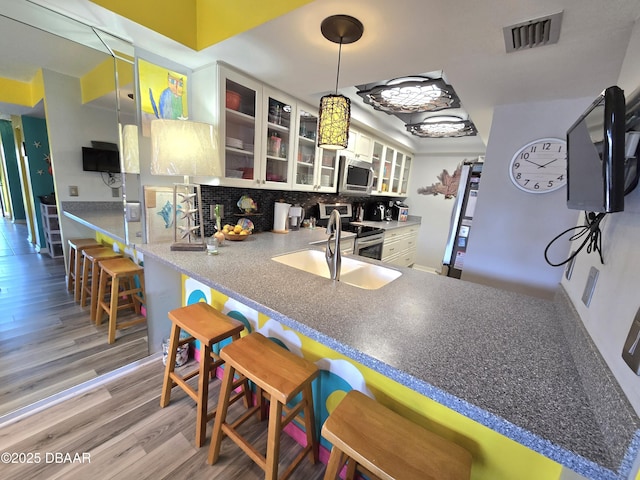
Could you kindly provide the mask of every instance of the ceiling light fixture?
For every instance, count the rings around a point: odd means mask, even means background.
[[[432,112],[448,108],[458,108],[460,104],[459,100],[452,87],[441,79],[434,79],[423,77],[407,77],[389,81],[383,85],[377,85],[366,90],[361,90],[357,92],[361,97],[375,109],[392,114],[404,113],[408,114],[426,112]]]
[[[339,51],[335,94],[326,95],[321,98],[319,109],[318,136],[317,146],[321,148],[335,150],[347,148],[350,118],[350,99],[337,93],[339,76],[342,45],[353,43],[360,39],[364,29],[362,23],[355,18],[347,15],[334,15],[324,19],[321,25],[321,31],[324,37],[330,41],[339,44]]]
[[[406,127],[409,132],[414,135],[425,138],[446,138],[470,136],[475,136],[477,131],[473,123],[469,120],[464,120],[460,117],[454,116],[439,115],[426,118],[422,122],[413,124],[407,124]]]

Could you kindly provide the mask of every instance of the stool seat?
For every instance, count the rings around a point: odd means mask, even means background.
[[[254,332],[224,347],[219,354],[226,363],[208,458],[208,464],[215,464],[219,458],[222,439],[224,433],[241,448],[257,464],[265,471],[265,479],[270,480],[277,480],[280,446],[280,436],[283,428],[296,417],[305,426],[306,444],[302,450],[290,464],[280,478],[286,479],[307,455],[314,464],[318,459],[318,446],[316,438],[311,383],[319,374],[318,368],[306,359],[297,356],[258,333]],[[233,378],[236,373],[256,384],[256,405],[233,423],[227,423],[227,413]],[[257,412],[263,420],[265,409],[264,399],[270,400],[266,455],[262,455],[236,429]],[[287,405],[301,392],[301,400],[294,406]]]
[[[110,259],[99,259],[99,266],[100,272],[95,319],[96,326],[101,324],[103,313],[107,314],[109,320],[108,329],[108,344],[115,343],[116,330],[126,328],[146,321],[146,317],[141,314],[141,307],[146,301],[145,292],[144,269],[128,258],[114,258]],[[118,323],[118,311],[126,308],[133,308],[137,318]]]
[[[94,248],[85,248],[82,252],[83,259],[82,280],[81,294],[80,303],[83,308],[87,305],[87,296],[89,296],[90,318],[92,322],[95,322],[96,317],[97,299],[99,279],[99,267],[98,262],[102,260],[117,258],[121,258],[122,254],[115,252],[112,248],[106,247],[98,247]]]
[[[212,349],[213,345],[228,339],[237,340],[245,327],[243,323],[225,315],[206,303],[200,302],[169,311],[168,316],[172,323],[172,327],[160,405],[163,409],[169,404],[172,387],[179,386],[196,402],[197,409],[196,428],[196,446],[201,447],[205,442],[207,422],[215,416],[217,410],[208,411],[208,388],[210,377],[215,374],[216,368],[224,363]],[[178,347],[197,339],[200,343],[200,359],[198,368],[189,372],[182,374],[175,373],[175,364]],[[244,397],[245,405],[248,409],[251,403],[250,391],[247,380],[240,380],[234,384],[234,389],[242,385],[242,391],[232,398],[232,403]],[[186,381],[198,375],[198,390],[193,389]],[[185,331],[189,336],[181,339],[181,331]]]
[[[351,390],[330,414],[322,428],[322,436],[333,445],[324,480],[334,480],[341,469],[346,455],[348,463],[346,479],[353,479],[357,465],[381,479],[388,480],[398,479],[409,480],[468,480],[470,476],[472,458],[470,453],[458,445],[415,424],[358,391]]]
[[[67,287],[69,292],[74,292],[74,301],[79,303],[81,292],[82,258],[82,251],[87,248],[95,248],[103,246],[94,238],[76,238],[68,240],[69,252],[68,274]]]

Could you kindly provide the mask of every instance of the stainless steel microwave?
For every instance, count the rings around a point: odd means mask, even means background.
[[[346,195],[370,195],[372,191],[374,176],[373,168],[371,163],[344,156],[340,156],[338,193]]]

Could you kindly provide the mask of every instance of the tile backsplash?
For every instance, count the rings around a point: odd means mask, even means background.
[[[221,224],[236,224],[239,218],[245,217],[252,221],[256,232],[270,231],[273,227],[274,203],[281,200],[292,205],[298,204],[305,209],[305,218],[312,216],[318,216],[318,203],[326,203],[345,202],[350,203],[380,200],[391,200],[391,197],[363,197],[343,196],[336,194],[309,192],[270,190],[252,189],[229,187],[202,185],[201,190],[203,209],[205,235],[210,237],[215,231],[215,221],[210,219],[212,205],[219,204],[224,205],[224,213]],[[243,213],[237,205],[238,201],[243,195],[249,196],[257,203],[258,211],[250,215]]]

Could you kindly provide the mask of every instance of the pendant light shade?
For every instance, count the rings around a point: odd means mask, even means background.
[[[350,110],[351,100],[342,95],[326,95],[321,98],[320,105],[318,135],[318,147],[331,150],[344,149],[348,146],[348,136],[350,120]]]
[[[355,42],[361,38],[364,29],[362,23],[355,18],[347,15],[335,15],[322,20],[321,29],[323,36],[332,42],[340,44],[339,51],[335,94],[325,95],[320,100],[317,143],[318,147],[331,150],[346,149],[348,144],[351,99],[337,93],[340,68],[340,62],[342,45]]]

